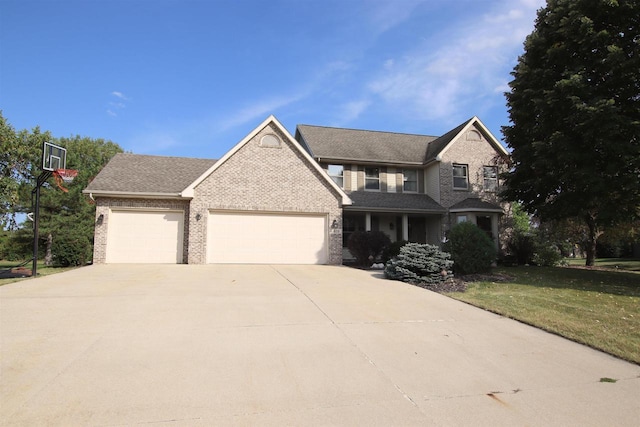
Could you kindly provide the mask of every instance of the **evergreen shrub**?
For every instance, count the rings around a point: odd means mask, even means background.
[[[463,275],[480,273],[489,271],[493,262],[496,261],[497,251],[493,241],[486,233],[474,224],[470,222],[463,222],[455,225],[450,231],[449,239],[445,245],[444,249],[451,254],[451,257],[455,263],[454,268],[455,273]]]
[[[385,275],[388,279],[404,281],[410,283],[425,283],[431,285],[439,284],[451,277],[451,270],[453,263],[449,254],[441,251],[438,246],[426,244],[411,243],[407,243],[401,247],[398,255],[387,262],[384,271]]]
[[[87,264],[91,258],[92,252],[92,247],[91,243],[83,233],[67,230],[65,234],[61,234],[54,236],[51,247],[54,263],[60,266],[79,266]]]

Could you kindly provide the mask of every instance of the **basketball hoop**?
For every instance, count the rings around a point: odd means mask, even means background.
[[[68,169],[54,169],[53,174],[57,185],[63,192],[68,192],[68,189],[63,186],[63,183],[70,184],[78,174],[78,170]]]

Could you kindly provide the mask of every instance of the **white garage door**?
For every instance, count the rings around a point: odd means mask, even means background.
[[[227,213],[213,212],[209,214],[207,229],[207,263],[295,264],[326,264],[328,256],[326,215],[265,214],[247,213]]]
[[[183,249],[183,229],[184,213],[180,211],[112,211],[109,216],[107,242],[106,263],[182,263]]]

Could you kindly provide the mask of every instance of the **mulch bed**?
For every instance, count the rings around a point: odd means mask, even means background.
[[[22,278],[31,276],[31,269],[23,267],[18,267],[9,269],[0,270],[0,279],[13,278]]]
[[[415,284],[415,285],[438,293],[461,292],[465,292],[469,283],[472,282],[507,282],[513,280],[514,278],[505,274],[496,273],[494,274],[474,274],[451,278],[442,283],[435,285],[431,285],[424,283]]]

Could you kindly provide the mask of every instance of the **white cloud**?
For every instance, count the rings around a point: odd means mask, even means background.
[[[460,116],[465,117],[481,109],[481,102],[495,102],[497,88],[503,88],[510,69],[521,50],[524,39],[533,29],[536,10],[544,5],[544,0],[523,0],[517,1],[506,0],[492,4],[492,9],[476,21],[454,22],[447,28],[447,36],[440,34],[424,42],[421,46],[398,57],[386,61],[379,74],[369,82],[368,89],[387,103],[400,104],[413,111],[415,115],[426,119],[460,121]],[[440,40],[436,45],[434,40]]]
[[[106,111],[108,115],[114,117],[118,117],[118,111],[126,108],[126,102],[131,100],[121,92],[117,91],[113,91],[110,95],[118,99],[117,101],[111,101],[108,103],[109,107]]]
[[[117,91],[114,91],[110,93],[112,95],[123,100],[127,101],[130,99],[126,96],[121,92]]]

